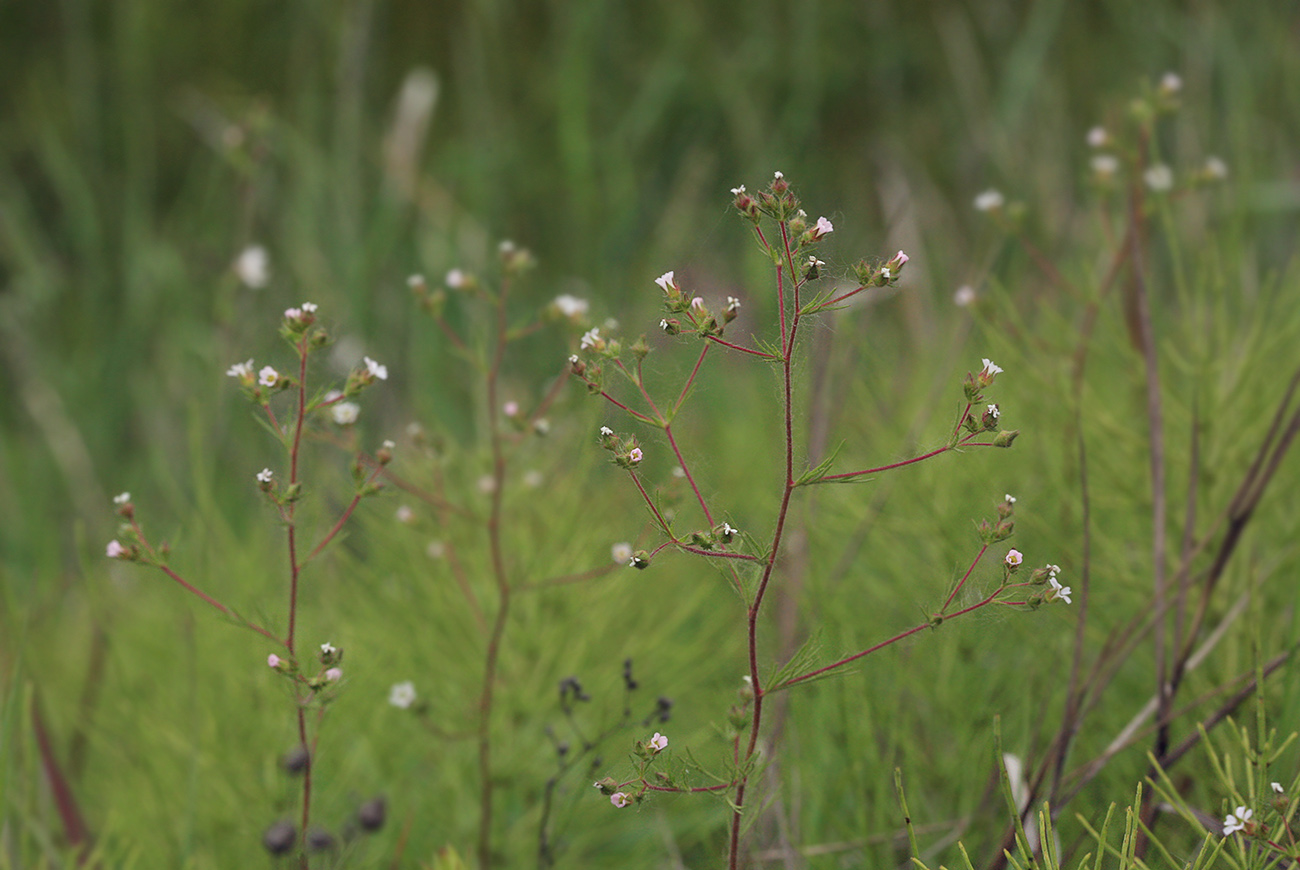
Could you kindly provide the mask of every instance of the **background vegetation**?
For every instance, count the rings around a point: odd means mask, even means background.
[[[855,650],[908,625],[940,599],[974,539],[970,524],[1009,491],[1019,496],[1017,547],[1078,577],[1090,552],[1093,645],[1147,604],[1151,582],[1151,495],[1141,363],[1114,298],[1100,305],[1080,407],[1071,400],[1071,353],[1115,247],[1089,179],[1087,129],[1122,126],[1127,100],[1169,69],[1183,76],[1183,105],[1156,144],[1178,173],[1217,153],[1232,171],[1228,185],[1176,201],[1155,221],[1151,291],[1166,394],[1171,539],[1177,543],[1189,490],[1205,536],[1244,476],[1299,358],[1295,254],[1300,19],[1290,3],[1048,2],[827,3],[408,2],[116,4],[69,1],[0,6],[0,490],[3,866],[54,864],[65,835],[42,776],[30,716],[37,705],[108,866],[230,867],[262,860],[261,833],[295,798],[277,760],[295,739],[259,647],[153,574],[104,561],[113,494],[127,488],[187,569],[246,610],[281,614],[278,527],[255,497],[251,476],[276,456],[223,372],[235,360],[274,358],[279,311],[310,298],[347,334],[341,346],[380,357],[394,377],[370,396],[359,430],[371,445],[417,421],[438,432],[448,473],[471,489],[483,461],[481,395],[409,296],[407,274],[490,268],[497,241],[508,237],[536,252],[540,266],[515,295],[524,308],[575,292],[634,335],[657,321],[654,277],[667,269],[716,295],[745,295],[744,329],[760,329],[769,280],[725,191],[781,171],[838,227],[826,259],[909,251],[905,293],[841,314],[810,341],[829,419],[853,459],[878,465],[941,443],[960,396],[959,378],[985,355],[1005,366],[999,398],[1024,435],[1013,451],[955,457],[808,499],[806,592],[788,608],[799,636],[820,627],[828,650]],[[991,857],[1007,822],[992,785],[991,717],[1001,714],[1007,750],[1041,759],[1059,721],[1077,613],[1055,609],[954,624],[791,697],[754,861],[882,867],[903,860],[892,768],[903,768],[929,860],[949,860],[956,837]],[[396,497],[364,504],[351,536],[314,578],[304,633],[349,650],[348,685],[325,723],[320,818],[340,827],[362,797],[388,794],[391,823],[354,855],[359,865],[427,861],[443,846],[473,853],[472,753],[385,704],[389,684],[410,678],[455,731],[471,706],[482,664],[426,543],[441,534],[430,516],[411,528],[392,521]],[[623,659],[633,658],[646,698],[673,697],[672,744],[709,753],[742,669],[733,595],[695,564],[665,558],[651,570],[525,598],[503,664],[499,841],[505,867],[534,861],[541,792],[555,765],[546,727],[565,730],[555,685],[577,673],[594,699],[580,711],[593,732],[621,711]],[[519,467],[543,472],[545,508],[521,485],[509,545],[543,577],[606,563],[610,544],[640,535],[644,516],[591,439],[602,413],[574,389],[554,412],[555,430]],[[1191,699],[1294,646],[1298,502],[1285,477],[1267,491],[1210,607],[1219,615],[1246,608],[1185,690]],[[579,771],[567,779],[554,823],[561,863],[713,867],[720,851],[725,805],[673,797],[615,815]],[[742,528],[769,515],[778,472],[754,474],[753,456],[776,444],[773,380],[738,363],[711,372],[687,425],[693,450]],[[1148,643],[1132,652],[1075,737],[1079,763],[1098,755],[1152,693],[1154,655]],[[1096,820],[1146,773],[1148,740],[1119,753],[1062,816],[1062,838],[1078,843],[1074,811]],[[990,185],[1027,204],[1024,233],[1080,290],[1063,294],[970,201]],[[427,135],[413,152],[392,144],[396,96],[414,69],[435,75],[439,93]],[[573,341],[557,331],[536,336],[509,361],[510,388],[525,397],[545,388]],[[1188,801],[1220,818],[1226,796],[1195,751],[1177,769]],[[1274,722],[1291,731],[1300,720],[1300,680],[1284,666],[1266,693]],[[229,265],[248,243],[269,247],[273,279],[263,291],[240,285]],[[345,457],[320,451],[320,492],[344,483]],[[1089,444],[1091,525],[1085,527],[1076,435]],[[621,764],[635,727],[600,750],[610,766]],[[981,294],[974,310],[951,304],[961,283]],[[1185,851],[1200,837],[1171,823],[1170,838]],[[1180,740],[1213,704],[1177,725]],[[682,360],[650,357],[665,375]],[[1294,778],[1294,752],[1276,778]]]

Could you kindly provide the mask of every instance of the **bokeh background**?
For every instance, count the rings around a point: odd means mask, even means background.
[[[234,361],[280,353],[273,324],[284,307],[312,299],[340,326],[346,354],[379,356],[394,376],[371,400],[359,430],[374,442],[423,419],[470,445],[482,418],[470,384],[411,301],[406,276],[491,267],[497,242],[507,238],[534,251],[539,266],[515,298],[539,307],[561,292],[589,298],[596,316],[654,324],[658,275],[671,268],[714,293],[760,293],[767,278],[726,192],[786,172],[812,211],[835,220],[834,258],[910,253],[903,295],[870,311],[869,326],[845,327],[840,387],[847,427],[876,426],[885,460],[940,437],[962,373],[991,350],[1036,367],[1030,344],[951,302],[962,284],[1042,329],[1075,329],[1024,254],[970,204],[989,186],[1031,205],[1025,233],[1051,258],[1083,272],[1100,269],[1098,238],[1085,135],[1094,124],[1122,127],[1129,99],[1170,70],[1182,76],[1184,109],[1163,128],[1162,151],[1175,168],[1218,154],[1230,166],[1230,184],[1174,210],[1187,251],[1210,250],[1207,319],[1242,326],[1220,345],[1241,360],[1215,393],[1234,416],[1218,419],[1225,481],[1248,449],[1226,431],[1229,420],[1249,435],[1268,417],[1296,331],[1271,300],[1291,287],[1300,196],[1300,13],[1287,2],[766,2],[307,2],[60,2],[0,5],[0,575],[8,837],[58,829],[39,787],[24,712],[39,694],[76,776],[92,824],[135,866],[227,866],[260,848],[241,811],[274,790],[278,734],[259,760],[220,758],[221,746],[255,744],[278,699],[264,686],[243,717],[210,709],[254,677],[227,657],[244,639],[151,578],[110,582],[101,551],[115,528],[110,496],[127,489],[205,577],[269,577],[274,533],[248,482],[274,453],[223,372]],[[813,770],[835,769],[866,727],[882,760],[927,764],[953,746],[955,757],[924,772],[934,817],[966,819],[987,795],[987,720],[1003,711],[1027,749],[1040,711],[1014,670],[1044,639],[1014,619],[971,630],[961,647],[936,644],[934,669],[857,685],[878,721],[827,694],[803,727],[834,732],[831,742],[799,741]],[[961,561],[968,524],[1009,486],[1047,499],[1070,475],[1060,433],[1031,481],[1005,456],[929,473],[901,487],[902,508],[880,533],[927,541],[943,573]],[[349,718],[358,791],[400,793],[445,776],[443,793],[408,799],[420,859],[449,843],[467,852],[464,818],[426,826],[422,812],[456,814],[456,765],[412,746],[421,736],[383,719],[382,693],[402,668],[375,669],[369,698]],[[722,631],[698,615],[719,605],[707,597],[679,614],[668,600],[653,632],[630,621],[601,625],[613,640],[584,647],[585,663],[678,649],[655,679],[705,707],[735,668],[701,661]],[[887,831],[893,780],[854,768],[849,782],[797,783],[811,838],[862,843]],[[710,383],[717,417],[696,436],[720,483],[748,495],[747,452],[776,434],[753,409],[774,396],[770,380],[741,388],[720,377]],[[593,833],[604,821],[574,822],[574,855],[638,845],[648,866],[670,866],[676,843],[708,867],[718,811],[671,808],[679,820]],[[612,541],[637,536],[634,500],[591,505],[591,491],[610,482],[589,455],[571,494],[572,525],[537,534],[570,536],[578,555],[553,546],[546,559],[598,561]],[[359,545],[330,570],[336,598],[312,616],[328,632],[332,613],[375,605],[354,634],[416,662],[419,633],[344,581],[348,573],[399,571]],[[561,335],[514,360],[517,390],[541,389],[569,345]],[[978,686],[944,690],[972,658],[1006,682],[996,702],[974,701]],[[231,264],[252,243],[268,249],[272,280],[259,290],[241,284]],[[825,528],[848,536],[877,511],[836,495]],[[1116,437],[1115,481],[1142,474],[1142,453],[1124,439],[1120,412],[1105,430]],[[894,731],[935,727],[963,708],[979,728],[945,745],[939,729],[910,744]],[[1027,521],[1068,560],[1070,509]],[[1287,566],[1297,501],[1287,496],[1267,543]],[[832,585],[802,613],[809,626],[845,605]],[[1128,800],[1140,755],[1095,802]],[[518,681],[547,688],[573,664],[558,660]],[[1051,379],[1014,397],[1023,407],[1052,405]],[[1156,290],[1162,318],[1197,306]],[[1114,375],[1132,368],[1116,320]],[[918,612],[910,593],[885,609],[902,621]],[[572,463],[578,437],[536,462]],[[619,505],[630,518],[615,530],[592,526]],[[718,704],[683,727],[704,735]],[[386,525],[389,505],[360,520],[364,529]],[[615,613],[627,589],[596,594]],[[578,401],[572,432],[596,418]],[[914,577],[906,559],[883,575]]]

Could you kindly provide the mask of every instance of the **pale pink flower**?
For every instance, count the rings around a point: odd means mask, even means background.
[[[1013,568],[1019,566],[1023,560],[1023,555],[1017,550],[1013,548],[1007,554],[1004,561],[1007,566]]]
[[[642,451],[639,447],[635,447],[629,452],[628,457],[629,461],[635,464],[642,462],[643,455]]]
[[[663,751],[668,746],[668,738],[656,731],[653,736],[648,742],[649,747],[656,753]]]
[[[109,558],[122,558],[127,552],[126,548],[121,545],[119,541],[115,540],[111,540],[106,547],[106,556]]]
[[[670,292],[676,284],[674,277],[674,271],[668,271],[659,277],[655,282],[665,292]]]
[[[388,371],[386,366],[380,364],[367,356],[363,358],[368,372],[371,376],[380,380],[386,380],[388,376]]]
[[[610,796],[611,803],[617,808],[624,808],[631,804],[631,800],[629,796],[621,792],[616,792]]]

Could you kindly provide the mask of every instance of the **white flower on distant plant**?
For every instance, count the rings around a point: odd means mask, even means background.
[[[257,473],[256,478],[259,483],[264,484],[270,484],[273,478],[273,472],[268,468],[264,468],[263,470]]]
[[[303,311],[308,314],[314,314],[318,309],[317,304],[310,302],[304,302],[301,307]]]
[[[542,473],[535,469],[527,471],[523,476],[522,481],[527,488],[534,489],[539,488],[542,484],[544,479]]]
[[[668,746],[668,738],[656,731],[653,736],[648,742],[648,746],[656,753],[663,751]]]
[[[434,560],[439,560],[445,557],[446,553],[446,545],[441,540],[432,540],[427,544],[425,552],[427,557]]]
[[[463,288],[468,282],[468,276],[464,271],[458,268],[453,268],[446,273],[444,280],[445,285],[450,289],[454,290]]]
[[[674,271],[668,271],[659,277],[655,282],[665,292],[670,292],[676,283],[674,277]]]
[[[1213,180],[1224,180],[1228,175],[1228,168],[1225,162],[1217,156],[1211,156],[1206,159],[1203,171],[1207,177]]]
[[[1007,554],[1004,561],[1007,566],[1013,568],[1019,566],[1023,560],[1023,555],[1017,550],[1013,548]]]
[[[1285,790],[1280,782],[1271,782],[1271,787],[1274,792],[1280,795],[1285,795]]]
[[[589,308],[589,304],[587,300],[569,294],[565,294],[555,298],[552,304],[562,315],[571,319],[576,319],[586,314]]]
[[[1015,504],[1017,500],[1014,496],[1008,493],[1004,495],[1005,501],[1009,504]]]
[[[617,808],[623,808],[627,806],[632,802],[629,796],[621,792],[616,792],[610,796],[611,803]]]
[[[989,212],[1000,209],[1005,204],[1005,199],[1002,193],[995,189],[989,189],[977,195],[974,201],[974,206],[978,211]]]
[[[259,245],[251,245],[244,248],[240,253],[233,264],[233,268],[239,280],[251,289],[261,289],[269,283],[269,257],[265,248]]]
[[[611,556],[614,562],[618,564],[627,564],[631,559],[634,551],[632,545],[627,542],[617,542],[611,548]]]
[[[1167,192],[1173,187],[1173,171],[1166,164],[1155,164],[1148,168],[1142,175],[1146,184],[1153,192]]]
[[[232,365],[226,372],[227,376],[243,379],[252,380],[254,368],[254,361],[250,359],[245,362]]]
[[[496,480],[492,474],[484,474],[479,477],[477,483],[477,487],[480,492],[485,495],[491,495],[496,489]]]
[[[628,453],[628,458],[631,463],[636,464],[642,462],[643,455],[642,451],[639,447],[635,447]]]
[[[1109,140],[1109,135],[1103,127],[1099,126],[1094,126],[1088,131],[1087,138],[1087,144],[1094,148],[1099,148],[1105,146]]]
[[[1160,84],[1160,91],[1166,95],[1172,95],[1181,91],[1183,84],[1181,77],[1173,72],[1166,72],[1162,78]]]
[[[354,424],[359,417],[360,407],[357,403],[351,402],[341,402],[330,407],[331,414],[335,423],[340,426],[346,426]]]
[[[121,545],[119,541],[115,540],[111,540],[107,545],[106,550],[106,557],[115,559],[123,557],[127,552],[126,548]]]
[[[414,519],[414,510],[408,505],[400,505],[395,512],[395,519],[402,524],[410,524]]]
[[[682,466],[678,465],[672,471],[673,477],[680,479],[685,478],[686,474],[685,470]]]
[[[388,701],[390,705],[402,709],[409,709],[418,697],[413,682],[405,681],[393,685],[390,689]]]
[[[131,497],[129,492],[123,492],[113,498],[114,503],[120,505],[126,504],[130,502]]]
[[[1253,814],[1252,810],[1244,806],[1238,806],[1234,813],[1230,813],[1225,817],[1224,822],[1223,835],[1226,837],[1238,831],[1244,830],[1248,822]]]
[[[260,370],[258,380],[261,385],[268,387],[272,387],[278,382],[279,376],[278,372],[271,366],[265,366]]]
[[[1108,179],[1114,176],[1118,170],[1120,165],[1118,158],[1113,155],[1107,154],[1098,154],[1091,158],[1090,164],[1093,171],[1100,179]]]
[[[407,277],[406,283],[410,288],[415,289],[423,286],[427,283],[425,278],[422,274],[414,273]]]
[[[1072,603],[1071,595],[1072,593],[1071,587],[1063,587],[1057,580],[1055,574],[1049,574],[1048,580],[1052,587],[1052,591],[1047,600],[1063,600],[1068,604]]]
[[[326,643],[321,644],[320,648],[322,656],[334,656],[337,652],[337,648],[327,641]]]
[[[959,307],[968,307],[975,302],[977,295],[975,289],[969,285],[962,285],[954,292],[953,301]]]
[[[371,376],[380,380],[386,380],[388,376],[388,371],[385,365],[381,365],[367,356],[363,358],[367,371]]]

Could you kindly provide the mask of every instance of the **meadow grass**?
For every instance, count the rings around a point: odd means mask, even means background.
[[[1234,496],[1298,360],[1292,185],[1296,114],[1281,83],[1296,79],[1292,13],[1282,5],[1146,4],[919,4],[867,12],[833,4],[722,4],[638,13],[607,2],[414,9],[395,4],[293,4],[269,18],[246,3],[204,13],[202,34],[161,3],[104,8],[71,1],[55,15],[5,9],[6,127],[0,134],[0,331],[8,402],[0,403],[1,551],[0,867],[66,866],[75,862],[32,724],[38,709],[104,867],[224,867],[265,862],[261,832],[301,797],[279,760],[295,743],[287,691],[266,673],[264,648],[159,575],[103,559],[113,493],[128,488],[179,566],[250,618],[283,621],[283,547],[273,511],[258,503],[252,475],[276,456],[222,371],[234,361],[281,352],[272,324],[283,307],[313,298],[360,348],[381,348],[395,375],[388,391],[369,396],[359,431],[400,441],[395,468],[416,476],[433,473],[401,434],[412,419],[442,433],[439,464],[469,499],[484,464],[484,396],[410,298],[405,275],[462,266],[490,271],[496,241],[513,237],[541,259],[517,298],[526,307],[575,291],[634,335],[658,321],[652,277],[673,266],[702,286],[745,289],[742,336],[774,316],[767,274],[727,204],[726,188],[783,169],[837,221],[829,252],[909,250],[913,277],[896,298],[838,313],[808,336],[797,388],[812,408],[800,450],[817,457],[840,442],[845,468],[896,461],[942,444],[959,403],[959,378],[985,355],[1006,367],[997,398],[1025,434],[1011,451],[939,459],[856,486],[813,490],[794,507],[802,590],[763,627],[769,665],[814,632],[830,661],[922,620],[951,587],[976,539],[972,523],[1008,491],[1018,495],[1016,547],[1092,581],[1085,661],[1151,600],[1153,527],[1145,382],[1118,292],[1100,293],[1118,238],[1089,193],[1085,133],[1095,122],[1117,127],[1139,83],[1174,68],[1184,76],[1183,107],[1156,142],[1178,172],[1217,152],[1232,168],[1229,185],[1169,202],[1149,223],[1152,318],[1162,378],[1170,561],[1176,565],[1190,492],[1199,537]],[[924,862],[959,867],[958,837],[979,866],[994,866],[1009,821],[993,765],[992,719],[1000,715],[1003,748],[1040,765],[1065,714],[1077,611],[1049,608],[1033,615],[981,614],[908,640],[835,678],[789,694],[748,839],[754,866],[894,866],[907,859],[893,772],[901,768]],[[548,826],[558,865],[718,866],[726,859],[726,804],[672,795],[620,813],[590,785],[656,728],[708,760],[745,668],[738,601],[713,572],[679,556],[661,556],[647,573],[619,569],[585,584],[528,590],[511,607],[492,731],[497,808],[490,833],[497,866],[533,866],[556,739],[574,740],[556,686],[576,675],[593,698],[574,714],[585,734],[621,719],[624,658],[637,669],[633,720],[557,781]],[[447,845],[474,863],[480,823],[473,708],[483,675],[482,640],[448,565],[425,551],[450,531],[426,512],[407,525],[392,518],[404,498],[392,489],[364,505],[314,574],[300,616],[304,637],[348,649],[347,680],[324,723],[314,818],[340,831],[367,797],[388,796],[388,824],[338,859],[352,866],[426,865]],[[646,514],[602,459],[594,434],[605,418],[573,388],[513,469],[504,542],[526,582],[608,564],[610,544],[647,536]],[[1291,457],[1266,492],[1208,607],[1232,626],[1181,689],[1180,707],[1295,646],[1296,500],[1287,486]],[[755,474],[751,457],[780,451],[778,430],[756,410],[778,399],[777,380],[729,362],[705,373],[681,425],[711,496],[722,494],[742,529],[771,516],[778,479]],[[1074,736],[1067,774],[1102,752],[1155,690],[1151,634],[1121,659]],[[1055,821],[1070,865],[1097,846],[1084,828],[1131,802],[1157,736],[1140,737],[1086,782]],[[412,65],[433,64],[441,89],[416,188],[397,185],[381,154],[393,94]],[[1070,293],[1037,270],[1026,249],[968,206],[990,184],[1029,206],[1023,231],[1076,289]],[[1200,746],[1169,771],[1181,800],[1216,819],[1234,807]],[[571,347],[549,332],[520,343],[506,386],[523,396],[544,388]],[[310,519],[330,517],[348,489],[345,454],[321,447]],[[1283,666],[1260,695],[1284,735],[1300,721],[1300,682]],[[247,242],[271,245],[273,285],[263,292],[242,287],[227,266]],[[385,703],[390,684],[413,679],[443,735]],[[1202,832],[1164,815],[1155,830],[1174,855],[1190,861]],[[647,366],[665,383],[689,366],[658,339]],[[1097,303],[1085,378],[1072,376],[1081,325]],[[1225,701],[1219,693],[1176,720],[1175,743]],[[467,334],[481,334],[480,313],[453,303],[446,316]],[[639,727],[658,694],[675,701],[668,724]],[[481,528],[452,525],[482,574]],[[958,283],[977,286],[980,304],[960,311],[948,301]],[[1276,761],[1276,776],[1292,788],[1295,748]],[[1225,848],[1221,866],[1260,866]]]

